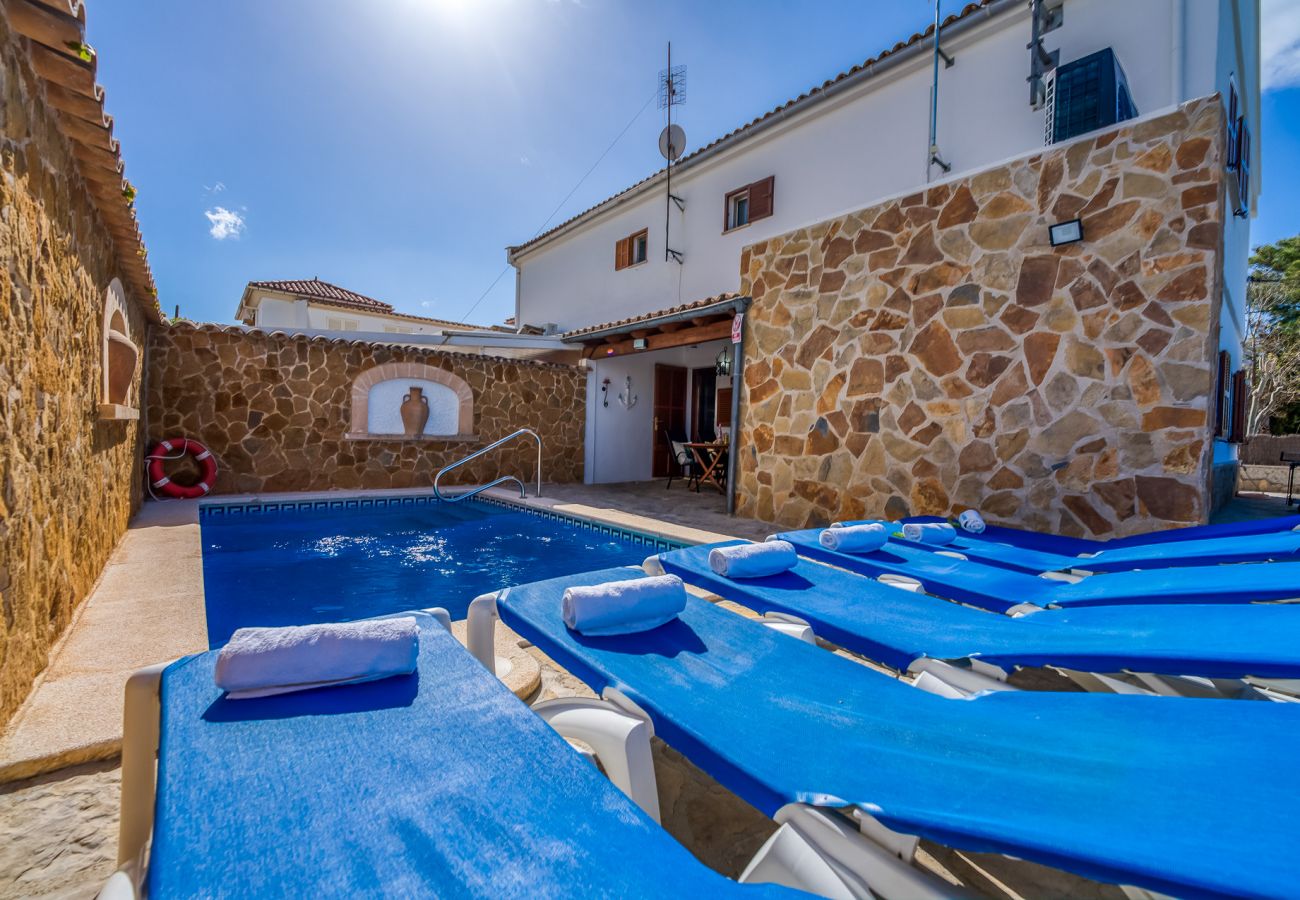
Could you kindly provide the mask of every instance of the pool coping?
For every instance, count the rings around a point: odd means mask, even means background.
[[[120,754],[123,687],[128,676],[141,667],[207,649],[200,522],[204,508],[348,500],[434,497],[430,488],[223,495],[204,499],[148,502],[136,513],[92,589],[51,651],[46,668],[36,677],[25,701],[0,734],[0,785],[86,762],[116,758]],[[734,539],[729,535],[669,523],[643,516],[542,497],[521,498],[499,487],[480,494],[476,499],[613,531],[647,545],[647,555],[672,547]],[[165,581],[160,583],[160,562],[168,567]]]
[[[544,496],[520,497],[505,489],[493,488],[479,494],[469,501],[516,508],[569,522],[581,527],[609,531],[641,543],[664,544],[666,549],[734,539],[733,536],[666,522],[643,516],[557,500]],[[224,517],[253,517],[271,513],[302,511],[364,510],[384,508],[389,505],[408,506],[453,502],[441,499],[429,488],[278,493],[264,494],[226,495],[199,500],[198,515],[200,523]]]

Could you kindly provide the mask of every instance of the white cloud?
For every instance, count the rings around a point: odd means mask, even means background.
[[[223,240],[230,238],[238,238],[245,228],[245,221],[243,216],[238,213],[217,205],[204,213],[211,224],[209,232],[214,239]]]
[[[1300,4],[1292,0],[1262,0],[1261,51],[1262,88],[1266,90],[1300,86]]]
[[[526,155],[521,155],[519,158],[520,163],[526,166],[531,166],[532,162],[530,158]]]
[[[217,181],[214,185],[210,186],[206,185],[203,186],[205,193],[210,194],[220,193],[226,190],[226,187],[223,182]]]
[[[429,300],[424,300],[426,301],[421,301],[420,305],[422,308],[429,309],[433,307],[434,305],[433,301]]]

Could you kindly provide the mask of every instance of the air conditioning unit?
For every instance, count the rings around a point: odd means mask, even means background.
[[[1106,49],[1058,66],[1047,74],[1045,81],[1045,144],[1052,144],[1133,118],[1137,115],[1124,72],[1111,48]]]

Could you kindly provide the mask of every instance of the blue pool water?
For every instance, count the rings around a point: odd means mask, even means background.
[[[576,523],[476,501],[453,504],[427,502],[422,505],[379,509],[291,510],[259,515],[203,515],[202,520],[203,564],[209,645],[222,646],[236,628],[352,620],[413,608],[446,607],[453,619],[464,618],[469,603],[478,595],[507,586],[617,565],[636,565],[657,549],[647,539],[609,529],[594,529]]]

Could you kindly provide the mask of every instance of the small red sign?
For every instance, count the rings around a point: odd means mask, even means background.
[[[731,334],[731,340],[733,344],[739,344],[741,340],[744,314],[741,312],[737,312],[733,319]]]

